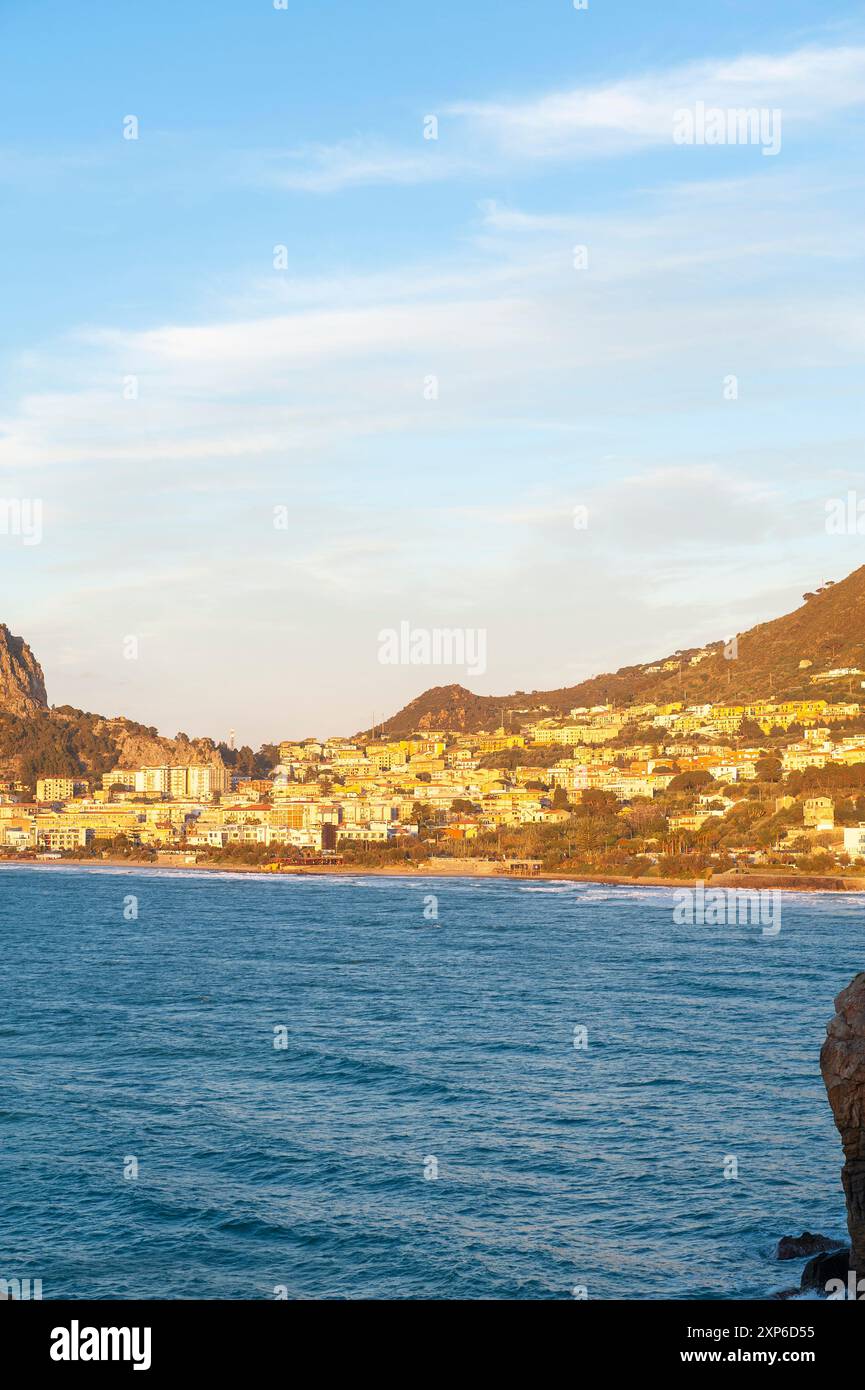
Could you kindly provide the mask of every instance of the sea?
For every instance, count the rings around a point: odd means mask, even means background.
[[[865,900],[859,895],[784,894],[778,933],[753,925],[681,924],[675,890],[550,881],[370,876],[296,877],[130,868],[15,865],[0,867],[0,1194],[0,1278],[40,1280],[43,1299],[747,1299],[797,1284],[802,1262],[778,1263],[778,1238],[806,1230],[845,1237],[840,1148],[819,1071],[819,1052],[835,996],[865,964]]]

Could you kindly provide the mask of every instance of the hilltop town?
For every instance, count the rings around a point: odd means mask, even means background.
[[[326,863],[393,864],[442,856],[484,858],[501,863],[533,859],[547,868],[649,875],[728,869],[738,864],[780,866],[812,873],[842,870],[865,857],[865,721],[858,701],[815,699],[780,703],[604,706],[572,709],[566,717],[537,718],[515,731],[499,729],[469,734],[445,729],[403,738],[341,737],[282,742],[268,775],[249,775],[230,766],[234,750],[224,749],[228,762],[112,768],[98,779],[45,774],[32,790],[17,780],[0,783],[0,852],[17,856],[125,854],[168,862]]]
[[[0,857],[131,858],[160,863],[323,869],[347,865],[391,868],[469,862],[488,871],[687,878],[733,872],[839,876],[865,871],[865,633],[861,639],[865,569],[836,585],[823,586],[794,613],[734,638],[591,680],[568,691],[519,693],[499,703],[456,686],[434,688],[377,728],[349,737],[306,737],[252,749],[178,735],[173,741],[139,725],[46,706],[41,669],[22,640],[5,633],[6,712],[0,715]],[[618,697],[563,706],[563,695],[613,690]],[[770,687],[758,698],[730,698],[729,690],[752,689],[755,683]],[[717,692],[706,699],[706,670]]]

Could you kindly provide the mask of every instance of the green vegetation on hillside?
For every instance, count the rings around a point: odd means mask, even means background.
[[[39,775],[79,776],[89,772],[98,775],[114,766],[115,758],[114,744],[107,732],[96,734],[94,727],[95,717],[89,714],[65,707],[55,712],[41,712],[25,718],[0,712],[0,765],[15,767],[18,775],[25,784],[32,787]]]

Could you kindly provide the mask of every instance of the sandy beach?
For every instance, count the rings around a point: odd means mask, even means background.
[[[324,865],[292,866],[277,873],[265,872],[261,866],[204,862],[189,864],[112,857],[96,860],[0,859],[0,867],[26,867],[57,870],[114,868],[165,871],[179,874],[209,872],[242,876],[250,874],[269,877],[396,877],[422,880],[433,877],[494,878],[517,882],[568,881],[577,883],[664,888],[693,888],[699,881],[712,888],[811,893],[865,893],[865,876],[791,875],[767,873],[721,874],[704,879],[673,877],[640,877],[605,874],[574,874],[563,871],[543,871],[535,875],[500,874],[496,872],[498,865],[492,861],[479,859],[436,858],[419,865],[360,866],[343,864],[330,866]]]

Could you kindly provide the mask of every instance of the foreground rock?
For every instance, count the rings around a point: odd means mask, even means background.
[[[829,1294],[829,1279],[836,1279],[845,1285],[850,1274],[850,1245],[839,1245],[836,1240],[833,1250],[823,1250],[809,1260],[802,1272],[800,1282],[791,1289],[778,1289],[768,1298],[801,1298],[801,1294],[816,1293]],[[817,1240],[826,1240],[827,1236],[819,1236]]]
[[[850,1266],[850,1248],[845,1246],[828,1252],[819,1253],[807,1262],[802,1273],[800,1284],[801,1291],[812,1290],[825,1291],[830,1280],[840,1279],[845,1284]]]
[[[785,1236],[780,1239],[776,1252],[776,1257],[780,1260],[789,1260],[812,1256],[823,1252],[837,1249],[839,1245],[838,1241],[822,1235],[805,1231],[799,1237]]]
[[[845,1159],[841,1174],[846,1199],[848,1224],[851,1240],[849,1268],[856,1270],[857,1278],[865,1277],[865,972],[861,972],[835,999],[836,1014],[827,1027],[827,1037],[821,1052],[821,1069],[836,1125],[840,1133]]]

